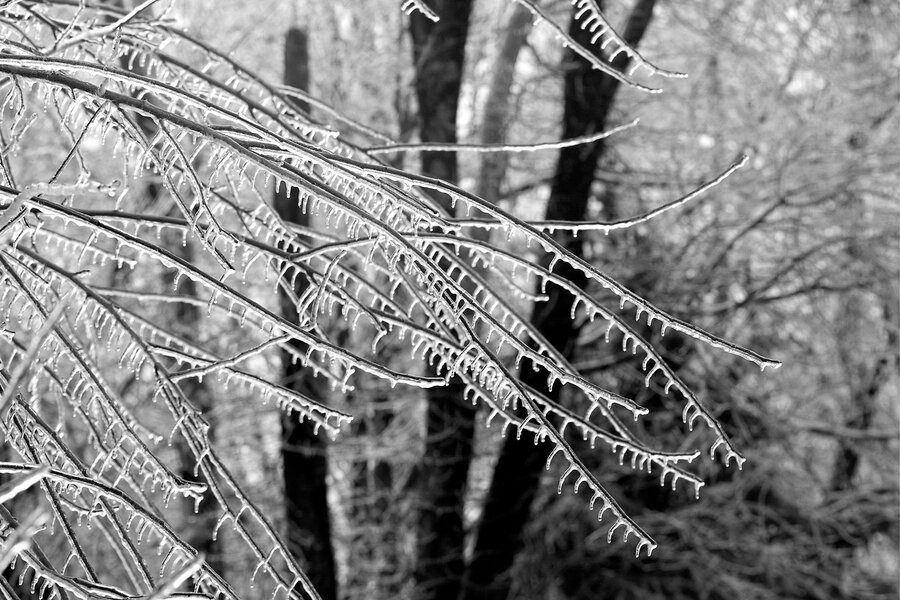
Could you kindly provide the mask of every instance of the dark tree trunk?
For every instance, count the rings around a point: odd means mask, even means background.
[[[429,6],[439,15],[440,19],[436,24],[417,12],[410,17],[410,26],[415,74],[416,95],[419,107],[419,125],[420,139],[425,142],[455,143],[457,139],[456,124],[469,17],[473,0],[438,0],[429,2]],[[457,160],[454,152],[421,152],[422,170],[425,174],[455,183],[457,177]],[[450,212],[449,198],[439,198],[439,202]]]
[[[420,598],[453,599],[457,597],[464,568],[463,554],[465,535],[463,524],[464,495],[471,461],[475,410],[463,398],[463,386],[456,379],[448,386],[428,390],[425,449],[418,479],[418,540],[414,576]],[[420,116],[420,137],[423,142],[453,143],[457,141],[456,121],[471,0],[441,0],[428,3],[441,19],[435,23],[416,13],[410,19],[416,77],[415,84]],[[454,183],[457,178],[457,162],[455,153],[439,152],[422,152],[422,172]],[[449,214],[451,210],[448,197],[435,197]]]
[[[467,600],[486,599],[507,600],[511,587],[510,570],[523,542],[523,534],[551,446],[547,444],[534,445],[520,442],[510,436],[504,442],[488,495],[477,536],[474,553],[466,575],[463,597]],[[564,139],[586,135],[604,130],[620,82],[590,68],[592,67],[567,52],[564,101]],[[605,146],[601,141],[590,145],[567,148],[561,151],[546,212],[546,219],[584,220],[596,166]],[[530,320],[546,338],[569,359],[572,355],[577,333],[570,317],[572,297],[557,287],[548,286],[549,301],[535,307]],[[655,0],[639,0],[631,14],[623,36],[630,45],[637,45],[651,20]],[[546,389],[546,377],[525,365],[521,370],[522,382],[539,389]],[[557,240],[578,256],[583,252],[581,241],[568,234],[557,234]],[[590,36],[573,22],[569,33],[577,40],[585,44]],[[586,283],[581,272],[558,271],[581,287]],[[560,387],[556,386],[548,395],[556,400]],[[624,67],[624,62],[616,60],[613,64],[620,69]]]
[[[493,68],[494,75],[490,85],[482,119],[481,136],[481,144],[500,144],[505,142],[510,121],[511,104],[510,95],[514,80],[516,61],[530,30],[532,16],[529,10],[520,5],[516,5],[506,30],[501,48]],[[482,161],[476,191],[477,195],[494,203],[499,199],[501,187],[508,167],[508,154],[500,152],[486,155]]]
[[[327,494],[327,460],[325,444],[308,422],[301,422],[296,412],[282,416],[282,451],[287,543],[290,551],[301,563],[311,581],[323,600],[334,600],[337,596],[335,569]],[[284,56],[284,82],[288,85],[304,90],[309,88],[309,64],[306,32],[292,27],[287,33]],[[283,382],[291,388],[317,400],[324,400],[324,388],[308,369],[293,361],[289,353],[283,353]],[[294,187],[289,194],[277,190],[274,201],[276,210],[284,220],[302,225],[309,225],[309,216],[300,211],[298,192]],[[296,322],[298,318],[295,306],[287,294],[281,294],[282,315],[289,320]],[[300,298],[309,285],[307,280],[298,276],[294,291]],[[301,354],[307,349],[301,344],[292,341]]]

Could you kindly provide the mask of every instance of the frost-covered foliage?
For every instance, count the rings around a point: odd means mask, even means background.
[[[629,429],[624,415],[638,419],[647,409],[582,377],[511,305],[511,296],[543,302],[542,286],[559,285],[575,297],[572,318],[606,321],[609,341],[642,356],[647,383],[656,378],[682,402],[684,422],[708,426],[710,454],[740,465],[743,458],[699,399],[637,332],[638,321],[736,355],[764,368],[778,363],[715,337],[660,310],[552,240],[552,230],[576,226],[565,223],[525,223],[458,187],[386,166],[296,105],[303,93],[266,84],[222,54],[176,30],[163,16],[150,16],[151,0],[132,11],[76,0],[0,2],[0,234],[0,295],[3,305],[1,426],[10,454],[0,468],[7,479],[0,501],[31,499],[0,509],[3,567],[15,560],[43,598],[175,597],[185,588],[211,597],[236,598],[235,584],[211,568],[165,515],[169,502],[215,503],[219,528],[231,529],[254,557],[253,580],[262,597],[317,595],[278,534],[210,445],[207,422],[191,396],[190,382],[206,380],[216,398],[239,393],[298,413],[332,437],[352,418],[265,376],[263,357],[282,351],[347,392],[360,372],[403,386],[441,386],[454,376],[465,382],[467,398],[490,408],[491,420],[517,435],[527,432],[554,445],[552,457],[568,465],[558,483],[581,492],[623,538],[636,537],[636,553],[656,547],[651,537],[626,515],[569,445],[565,435],[580,435],[674,488],[681,481],[698,492],[703,481],[686,469],[701,450],[670,452],[649,448]],[[516,379],[519,365],[546,373],[548,387],[566,385],[580,404],[563,407]],[[272,207],[275,189],[289,193],[314,220],[314,228],[285,222]],[[173,306],[196,308],[210,336],[186,336],[167,318]],[[201,484],[188,481],[166,461],[166,440],[188,447]],[[619,299],[607,307],[558,274],[564,263]],[[473,227],[493,229],[527,244],[534,254],[524,257],[469,234]],[[585,27],[598,27],[598,44],[622,44],[589,1],[579,1]],[[405,343],[414,359],[405,372],[385,363],[378,345]],[[604,231],[625,227],[688,201],[727,174],[655,212],[621,223],[580,225],[576,228]],[[346,348],[330,334],[328,323],[336,319],[348,322],[367,350]],[[169,410],[166,425],[141,418],[150,402]],[[292,297],[299,319],[287,320],[278,309],[278,292]],[[449,195],[461,217],[444,214],[431,195]],[[363,139],[373,133],[343,118],[347,131]],[[651,73],[662,73],[624,45],[620,47]],[[298,279],[310,284],[300,297],[293,292]],[[422,2],[405,2],[404,10],[422,9]],[[537,263],[537,255],[550,256],[548,268]]]

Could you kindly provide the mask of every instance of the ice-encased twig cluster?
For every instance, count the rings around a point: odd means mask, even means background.
[[[726,462],[744,460],[700,400],[637,331],[635,321],[678,332],[767,368],[778,364],[666,314],[554,241],[550,230],[585,227],[564,223],[528,224],[456,186],[385,166],[293,104],[290,91],[267,84],[223,55],[173,29],[164,21],[80,1],[24,1],[0,4],[0,130],[5,158],[0,161],[0,353],[4,406],[0,427],[20,462],[2,463],[0,471],[40,482],[48,526],[68,549],[61,566],[41,553],[40,536],[5,509],[0,514],[3,557],[22,562],[32,572],[42,598],[172,596],[174,581],[190,581],[190,589],[212,597],[237,598],[232,585],[209,567],[164,518],[159,505],[178,497],[217,503],[220,517],[215,528],[230,527],[255,558],[254,582],[274,598],[316,594],[272,526],[226,468],[209,442],[208,426],[184,382],[206,379],[222,397],[234,392],[296,412],[333,436],[350,416],[266,377],[257,366],[281,351],[345,391],[361,372],[397,385],[437,386],[456,376],[465,383],[467,397],[488,407],[490,419],[549,442],[565,464],[559,483],[589,488],[590,503],[618,529],[649,553],[656,545],[603,487],[566,440],[567,431],[601,443],[639,470],[659,469],[661,483],[685,481],[698,490],[703,482],[684,468],[699,454],[651,450],[617,416],[615,406],[639,419],[646,409],[580,375],[508,300],[546,301],[546,285],[557,285],[573,296],[572,318],[603,319],[625,352],[642,353],[647,384],[656,377],[684,401],[684,420],[706,422]],[[176,437],[191,451],[203,485],[185,481],[160,457],[159,446]],[[561,405],[517,379],[520,364],[546,373],[548,389],[562,384],[580,399],[584,410]],[[21,168],[13,154],[50,137],[59,166],[41,174]],[[171,306],[193,306],[210,335],[193,340],[164,317]],[[125,580],[100,569],[84,540],[100,531],[114,549]],[[564,263],[619,298],[619,308],[605,306],[557,273]],[[302,211],[314,216],[314,228],[283,221],[272,206],[276,189],[296,199]],[[159,435],[135,410],[139,400],[151,400],[169,410],[171,429]],[[409,345],[413,359],[401,368],[385,363],[377,348],[386,340]],[[344,348],[328,326],[339,318],[370,342],[360,349]],[[547,268],[503,248],[513,238],[551,259]],[[449,195],[463,217],[448,216],[431,200],[430,191]],[[279,291],[292,297],[298,319],[287,320],[273,300]],[[469,236],[471,226],[500,230],[498,243]],[[592,3],[580,2],[587,27],[598,23]],[[638,65],[663,74],[626,47],[622,48]],[[592,227],[609,232],[642,219]],[[154,203],[146,201],[148,184],[160,190]],[[302,295],[292,294],[298,280],[310,283]],[[189,281],[193,296],[178,293],[179,284]],[[178,243],[190,244],[196,253],[179,252]]]

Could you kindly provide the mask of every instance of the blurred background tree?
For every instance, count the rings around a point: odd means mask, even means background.
[[[587,251],[637,289],[676,313],[728,332],[790,361],[772,380],[761,381],[752,373],[714,367],[705,350],[668,339],[665,351],[684,377],[702,388],[749,457],[743,473],[735,475],[704,465],[711,479],[698,504],[684,494],[671,494],[638,477],[611,472],[616,459],[597,464],[629,499],[629,507],[666,531],[660,564],[633,559],[609,546],[575,499],[554,494],[554,472],[546,475],[526,539],[509,575],[514,598],[779,597],[891,597],[897,591],[898,366],[897,321],[898,243],[898,43],[896,6],[889,2],[787,3],[709,1],[659,3],[642,52],[663,65],[691,73],[688,81],[669,83],[661,96],[645,96],[625,88],[612,113],[620,123],[638,115],[643,119],[637,134],[610,139],[594,176],[588,217],[610,220],[636,214],[685,191],[743,151],[751,155],[751,165],[699,204],[621,235],[588,236]],[[539,28],[516,34],[528,11],[476,2],[470,27],[458,129],[461,141],[492,143],[491,128],[503,123],[509,142],[528,143],[561,137],[563,56]],[[540,217],[555,167],[553,153],[499,155],[507,163],[494,178],[478,175],[495,166],[499,156],[460,154],[460,177],[521,215]],[[614,381],[649,406],[666,402],[659,389],[645,390],[634,366],[603,350],[602,333],[588,327],[580,333],[575,361],[604,381]],[[493,434],[479,430],[467,492],[469,538],[474,545],[483,504],[500,446]],[[493,89],[512,53],[515,66],[507,116],[498,116]],[[623,23],[636,3],[609,3],[606,8]],[[648,433],[658,437],[677,424],[648,422]],[[564,23],[568,4],[548,7]],[[395,132],[405,117],[378,125]]]

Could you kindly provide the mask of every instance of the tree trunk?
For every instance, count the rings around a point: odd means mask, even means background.
[[[545,443],[535,446],[510,436],[504,442],[488,495],[478,532],[472,559],[466,574],[463,597],[467,600],[486,599],[507,600],[511,586],[510,570],[523,542],[523,534],[551,446]],[[618,81],[595,70],[568,51],[565,62],[564,123],[563,139],[592,134],[604,129],[619,86]],[[603,141],[589,145],[566,148],[561,151],[546,211],[546,220],[584,220],[595,170],[604,148]],[[530,320],[550,343],[571,359],[577,333],[570,316],[572,298],[558,287],[548,286],[549,301],[535,306]],[[623,37],[632,47],[639,42],[651,20],[655,0],[639,0],[629,18]],[[546,388],[546,377],[525,365],[520,370],[522,383],[541,389]],[[583,254],[582,242],[569,234],[558,233],[556,239],[579,257]],[[569,32],[578,42],[586,43],[591,36],[572,21]],[[559,271],[582,288],[586,282],[581,272]],[[560,387],[556,386],[547,395],[556,400]],[[619,70],[624,67],[624,59],[612,62]]]
[[[503,43],[493,67],[494,75],[489,88],[482,118],[481,143],[487,145],[505,143],[510,120],[510,94],[514,80],[516,61],[530,30],[532,16],[529,10],[523,6],[516,4],[505,33]],[[509,162],[507,153],[487,153],[482,161],[476,191],[478,196],[491,202],[497,202]]]
[[[418,477],[418,538],[414,578],[420,598],[453,599],[457,597],[464,568],[463,554],[465,535],[463,524],[464,496],[472,454],[475,410],[463,398],[463,385],[454,379],[448,386],[428,390],[425,449]],[[457,141],[456,121],[471,0],[439,0],[428,4],[441,18],[436,24],[418,13],[411,15],[410,22],[416,77],[415,83],[420,119],[420,137],[423,142],[453,143]],[[457,161],[454,152],[423,152],[421,157],[423,174],[453,182],[457,180]],[[452,211],[448,197],[436,196],[436,200],[448,213]]]
[[[301,563],[315,588],[324,600],[335,600],[337,596],[334,555],[331,538],[330,516],[327,500],[327,460],[325,444],[308,422],[302,422],[296,413],[282,415],[282,454],[287,543],[290,551]],[[307,38],[305,31],[292,27],[287,33],[284,56],[284,82],[288,85],[304,90],[309,88],[309,72]],[[309,370],[294,362],[286,351],[283,355],[283,382],[289,387],[314,399],[323,400],[325,391],[319,380],[315,379]],[[297,188],[292,188],[291,192],[276,191],[274,200],[276,211],[284,220],[302,225],[309,225],[309,215],[300,211]],[[286,319],[296,322],[298,318],[296,308],[287,293],[281,293],[282,313]],[[300,298],[310,284],[303,277],[297,277],[294,292]],[[302,356],[306,349],[303,345],[292,341]]]

